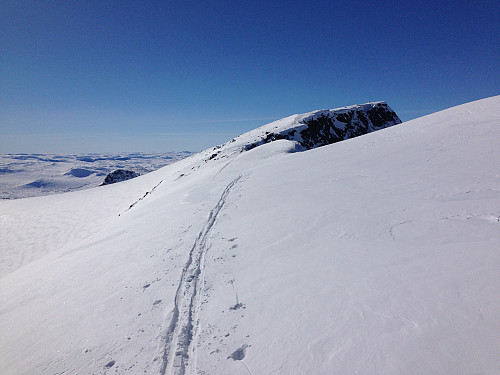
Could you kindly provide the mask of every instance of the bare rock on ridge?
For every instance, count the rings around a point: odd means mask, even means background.
[[[352,138],[401,123],[401,121],[394,111],[384,102],[373,102],[364,104],[346,107],[330,110],[321,110],[310,113],[297,121],[290,127],[276,131],[267,131],[261,140],[247,145],[244,149],[249,150],[258,146],[280,139],[284,139],[297,142],[305,149],[310,149]]]
[[[105,178],[103,183],[99,186],[102,186],[111,184],[131,179],[139,176],[139,174],[133,171],[121,169],[119,169],[109,173]]]

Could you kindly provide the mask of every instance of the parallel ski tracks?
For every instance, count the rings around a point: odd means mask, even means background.
[[[194,341],[198,316],[201,300],[200,292],[203,286],[204,261],[206,253],[209,249],[208,240],[218,216],[225,204],[230,191],[242,176],[240,175],[227,185],[214,208],[210,212],[207,221],[198,235],[190,251],[188,259],[183,268],[175,296],[174,306],[170,323],[166,333],[162,367],[160,373],[162,375],[184,375],[188,366],[193,364],[195,353]]]

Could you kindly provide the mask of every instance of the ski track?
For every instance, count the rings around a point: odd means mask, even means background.
[[[175,296],[174,307],[171,320],[166,333],[163,355],[163,362],[160,373],[162,375],[184,375],[188,366],[195,365],[196,357],[194,341],[197,328],[197,320],[201,299],[199,292],[203,285],[204,267],[204,259],[209,248],[208,240],[218,216],[225,204],[230,191],[242,176],[240,175],[226,186],[215,207],[211,210],[205,225],[199,233],[190,251],[188,259],[183,268]],[[195,367],[190,372],[194,375]]]

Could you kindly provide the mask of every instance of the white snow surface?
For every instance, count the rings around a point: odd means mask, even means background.
[[[142,174],[147,173],[191,155],[191,152],[181,152],[151,153],[88,154],[0,154],[0,199],[15,199],[38,196],[84,189],[99,186],[104,180],[108,173],[118,169],[126,169]]]
[[[118,184],[52,196],[0,201],[0,374],[36,374],[500,374],[500,152],[500,96],[459,106],[350,140],[298,153],[293,141],[279,140],[241,153],[239,142],[252,141],[252,132],[216,149],[219,155],[211,160],[212,148],[148,174]],[[291,123],[293,117],[279,121]]]

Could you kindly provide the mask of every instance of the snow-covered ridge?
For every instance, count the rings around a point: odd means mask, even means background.
[[[318,110],[302,114],[293,115],[273,122],[260,127],[242,135],[221,146],[215,147],[209,158],[214,159],[227,153],[223,151],[236,150],[246,151],[270,142],[281,139],[292,141],[296,143],[295,151],[301,151],[311,149],[330,144],[369,133],[378,130],[402,123],[395,112],[384,101],[379,101],[327,110]]]
[[[136,153],[111,155],[107,154],[63,155],[38,154],[0,155],[0,199],[12,199],[66,192],[94,187],[102,183],[107,174],[118,169],[126,169],[141,175],[188,156],[189,152],[172,152],[161,154],[144,154]],[[296,114],[267,124],[241,135],[226,143],[201,152],[191,158],[195,168],[212,159],[233,158],[242,152],[273,141],[284,139],[292,142],[291,151],[301,151],[322,146],[351,138],[401,123],[401,121],[392,109],[384,102],[371,102],[366,104],[323,110],[318,110],[302,114]],[[120,178],[116,179],[110,177],[110,181],[118,182],[125,179]]]

